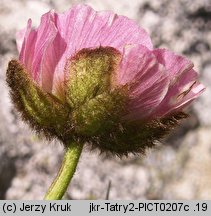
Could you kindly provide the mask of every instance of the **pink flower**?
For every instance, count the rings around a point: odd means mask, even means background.
[[[58,14],[53,11],[48,12],[42,16],[40,25],[37,29],[33,29],[31,20],[28,21],[27,28],[17,34],[17,43],[20,55],[18,60],[21,62],[28,74],[43,91],[55,96],[64,102],[66,96],[67,80],[72,80],[69,72],[73,66],[72,61],[78,58],[87,50],[106,49],[111,54],[116,57],[116,64],[115,69],[112,73],[112,91],[115,89],[127,88],[127,98],[124,111],[121,117],[121,125],[125,122],[146,122],[150,124],[154,121],[161,120],[179,113],[204,91],[204,86],[198,82],[198,74],[193,68],[193,63],[186,58],[175,54],[169,50],[163,49],[154,49],[150,38],[144,29],[140,27],[133,21],[124,16],[119,16],[109,11],[96,12],[91,7],[84,5],[78,5],[62,14]],[[155,136],[154,132],[149,135],[150,143]],[[107,135],[103,135],[101,140],[106,138]]]
[[[84,48],[97,48],[100,46],[105,47],[107,46],[115,48],[121,52],[121,60],[117,74],[117,85],[130,85],[130,99],[128,103],[129,113],[127,117],[137,119],[159,117],[181,110],[203,92],[204,86],[197,81],[198,74],[193,70],[193,63],[184,57],[179,56],[168,50],[164,49],[154,49],[150,38],[144,29],[140,27],[133,21],[123,16],[119,16],[109,11],[97,12],[90,7],[85,5],[77,5],[63,14],[58,14],[53,11],[48,12],[42,16],[40,26],[36,29],[32,29],[32,21],[29,19],[27,27],[24,31],[19,32],[17,36],[17,42],[20,53],[19,59],[24,65],[35,81],[46,91],[58,94],[60,83],[64,81],[66,61]]]

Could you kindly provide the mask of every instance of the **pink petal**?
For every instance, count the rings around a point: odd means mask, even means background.
[[[67,44],[67,48],[63,55],[61,60],[57,66],[56,71],[55,82],[54,80],[55,85],[63,79],[63,75],[62,73],[67,59],[69,58],[78,51],[83,48],[90,48],[102,46],[110,46],[122,50],[126,44],[142,44],[152,50],[152,44],[150,38],[146,32],[133,21],[123,16],[118,16],[113,13],[108,11],[98,12],[94,11],[91,7],[84,5],[77,5],[70,10],[63,14],[59,14],[55,23],[60,33],[62,38],[64,38]]]
[[[180,102],[180,103],[176,104],[178,105],[173,107],[175,108],[171,110],[171,112],[175,112],[180,111],[186,107],[195,99],[201,95],[205,89],[204,85],[203,85],[200,83],[196,81],[196,83],[194,83],[194,85],[190,87],[189,92],[186,96],[185,94],[184,96]]]
[[[133,45],[125,48],[124,53],[116,81],[117,85],[128,85],[129,89],[130,100],[128,104],[128,114],[126,118],[131,120],[136,119],[136,120],[145,118],[149,117],[151,112],[160,104],[166,94],[168,87],[169,81],[165,70],[163,66],[157,62],[156,58],[150,50],[145,47],[141,45]]]
[[[169,89],[162,103],[158,106],[154,112],[153,117],[160,117],[168,114],[174,112],[181,110],[186,106],[194,99],[200,95],[204,89],[204,86],[197,81],[198,77],[197,72],[192,69],[193,63],[187,59],[181,56],[179,56],[170,51],[162,49],[158,49],[154,51],[154,52],[158,59],[158,61],[164,65],[171,79]]]
[[[52,92],[55,69],[58,63],[66,48],[66,44],[64,41],[64,40],[58,32],[57,35],[52,41],[51,41],[43,54],[43,57],[41,65],[41,76],[42,88],[47,92]],[[60,72],[62,72],[65,70],[63,69],[64,70]]]
[[[164,114],[167,114],[171,112],[175,112],[181,110],[201,94],[204,90],[204,86],[197,81],[198,77],[198,76],[197,72],[192,69],[191,70],[186,72],[181,75],[176,83],[169,90],[161,105],[161,107],[163,106],[162,112],[160,113],[164,112]]]
[[[182,56],[177,55],[174,53],[166,49],[154,49],[153,52],[157,58],[158,62],[163,65],[164,65],[167,70],[168,70],[168,76],[170,76],[171,82],[172,84],[176,78],[177,79],[178,76],[185,71],[190,69],[193,68],[193,63],[188,59]]]
[[[57,30],[53,22],[54,20],[54,16],[53,12],[48,12],[42,16],[40,25],[38,29],[36,30],[32,30],[31,24],[32,24],[31,20],[28,21],[27,30],[26,29],[24,40],[20,54],[20,60],[25,66],[34,79],[38,82],[40,82],[41,68],[41,63],[43,56],[44,52],[45,52],[47,47],[52,43],[57,34]]]
[[[21,50],[20,51],[19,59],[25,66],[27,70],[31,75],[33,78],[32,71],[32,63],[34,54],[35,40],[36,42],[37,32],[34,30],[32,30],[32,23],[31,19],[29,19],[27,25],[27,27],[25,33],[24,39]]]
[[[34,79],[36,80],[40,79],[41,65],[42,58],[44,53],[49,45],[52,43],[55,38],[57,34],[57,30],[54,24],[54,13],[50,11],[42,16],[40,25],[38,29],[37,30],[37,36],[35,46],[35,51],[32,64],[33,65],[33,69]]]
[[[150,49],[152,49],[152,45],[151,40],[147,33],[133,21],[123,16],[119,16],[109,11],[95,12],[91,7],[84,5],[77,5],[70,10],[63,14],[58,14],[57,27],[61,34],[63,38],[65,38],[68,45],[69,45],[67,51],[69,55],[80,49],[85,48],[99,46],[110,46],[116,48],[123,48],[127,44],[140,44],[144,45]],[[72,28],[68,28],[69,25]]]

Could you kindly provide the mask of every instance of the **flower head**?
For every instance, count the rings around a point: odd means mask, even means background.
[[[13,60],[9,63],[7,74],[7,81],[11,89],[11,96],[17,108],[22,114],[23,118],[27,121],[39,132],[43,132],[48,137],[55,137],[65,142],[70,139],[78,140],[96,147],[121,155],[131,152],[144,152],[146,147],[150,147],[167,132],[178,123],[179,119],[186,117],[182,110],[201,94],[204,89],[203,85],[199,83],[197,73],[193,68],[192,62],[185,58],[165,49],[154,49],[150,38],[144,29],[140,27],[133,21],[123,16],[119,16],[109,11],[97,12],[87,5],[78,5],[62,14],[58,14],[53,11],[48,12],[42,16],[40,26],[36,29],[32,29],[32,21],[29,20],[26,28],[17,34],[17,42],[19,53],[19,61]]]

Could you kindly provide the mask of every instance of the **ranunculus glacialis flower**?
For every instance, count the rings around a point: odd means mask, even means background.
[[[198,74],[193,68],[193,62],[166,49],[155,49],[147,32],[133,21],[124,16],[119,16],[109,11],[96,12],[91,7],[84,5],[78,5],[62,14],[58,14],[53,11],[48,12],[42,16],[40,25],[36,29],[32,29],[32,21],[29,20],[26,28],[17,34],[17,42],[19,53],[19,61],[13,60],[8,64],[7,81],[11,89],[11,96],[17,108],[22,114],[23,118],[31,124],[38,132],[42,131],[48,137],[56,137],[66,143],[68,139],[73,139],[81,142],[90,144],[95,147],[121,155],[131,152],[144,152],[146,147],[150,147],[166,133],[177,124],[178,120],[187,116],[181,111],[203,92],[204,86],[198,82]]]

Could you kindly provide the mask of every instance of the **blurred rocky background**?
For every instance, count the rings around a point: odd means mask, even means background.
[[[41,199],[49,186],[59,167],[63,153],[62,146],[55,141],[50,143],[39,138],[22,122],[12,106],[8,94],[8,89],[5,83],[5,74],[8,61],[12,58],[17,58],[17,53],[15,41],[15,35],[16,31],[26,26],[27,18],[32,18],[34,26],[38,25],[42,14],[53,8],[61,12],[68,9],[72,5],[80,2],[89,4],[97,10],[103,10],[108,9],[136,20],[141,25],[150,33],[155,47],[165,47],[187,56],[194,62],[196,70],[200,71],[200,79],[207,87],[206,91],[194,104],[190,109],[191,117],[183,122],[181,126],[155,149],[148,152],[146,156],[133,156],[120,160],[116,158],[105,158],[96,153],[90,153],[85,150],[83,154],[73,181],[65,198],[70,199],[105,199],[109,181],[111,180],[110,199],[211,199],[211,49],[211,0],[159,0],[155,1],[145,0],[108,0],[104,1],[94,0],[58,0],[0,0],[0,199]]]

